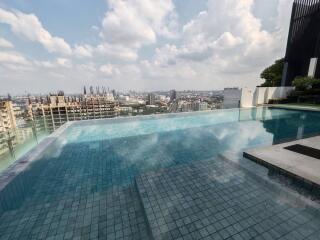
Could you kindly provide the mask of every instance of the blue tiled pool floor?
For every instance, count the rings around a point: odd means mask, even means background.
[[[36,182],[20,206],[13,210],[5,212],[0,218],[0,239],[138,239],[149,239],[147,227],[136,188],[130,182],[133,176],[129,174],[125,175],[120,170],[120,165],[113,161],[113,158],[104,158],[97,149],[88,150],[89,146],[82,145],[82,150],[73,146],[65,147],[62,155],[56,158],[44,159],[40,161],[47,161],[46,166],[41,173]]]
[[[140,200],[138,198],[136,189],[132,187],[126,188],[116,188],[104,193],[92,194],[81,198],[73,197],[67,197],[58,201],[48,202],[43,202],[43,204],[29,205],[27,204],[16,210],[6,212],[0,219],[0,239],[134,239],[138,240],[143,239],[149,239],[146,222],[142,212]]]
[[[320,209],[308,207],[307,203],[303,205],[297,205],[295,199],[281,197],[270,190],[250,176],[243,170],[224,160],[218,158],[213,161],[203,161],[160,171],[147,173],[138,177],[136,181],[146,214],[154,239],[236,239],[240,240],[255,239],[284,239],[288,240],[297,239],[320,239]]]

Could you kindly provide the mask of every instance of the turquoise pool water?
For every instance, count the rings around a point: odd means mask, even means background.
[[[227,151],[232,151],[241,155],[244,148],[263,145],[271,145],[282,141],[298,139],[320,133],[319,113],[278,109],[255,108],[251,109],[243,109],[225,110],[201,113],[192,113],[128,119],[103,120],[78,122],[72,125],[61,137],[59,142],[58,151],[55,150],[55,157],[64,156],[64,151],[68,152],[72,149],[78,149],[78,153],[84,158],[96,153],[97,158],[107,159],[118,166],[115,171],[123,170],[127,181],[120,180],[118,184],[127,184],[138,173],[150,170],[173,166],[184,163],[212,158]]]
[[[32,164],[28,170],[32,173],[34,177],[23,194],[14,206],[4,212],[0,218],[0,239],[27,239],[46,239],[51,238],[60,239],[72,239],[76,238],[91,239],[105,238],[110,239],[150,239],[150,233],[134,181],[136,176],[151,171],[157,171],[164,168],[172,168],[184,164],[211,159],[215,161],[219,154],[230,151],[241,157],[243,149],[255,146],[268,145],[276,143],[320,134],[320,112],[316,112],[261,108],[237,109],[208,112],[152,116],[75,122],[60,135],[56,142],[47,149],[42,159]]]

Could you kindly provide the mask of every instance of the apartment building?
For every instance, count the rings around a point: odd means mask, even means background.
[[[8,140],[10,140],[10,146],[12,146],[14,139],[14,134],[15,136],[14,129],[15,131],[17,125],[13,106],[12,101],[6,100],[1,100],[0,103],[0,155],[8,151]]]
[[[79,97],[66,97],[62,95],[52,95],[54,96],[49,96],[45,99],[37,98],[29,102],[29,114],[35,123],[36,127],[44,125],[47,131],[52,132],[66,122],[70,121],[83,120],[94,119],[111,118],[119,116],[120,112],[118,107],[118,103],[114,100],[112,96],[108,95],[92,95],[88,96],[84,95]]]

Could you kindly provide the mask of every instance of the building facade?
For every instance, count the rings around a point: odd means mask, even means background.
[[[94,119],[111,118],[119,116],[119,110],[117,102],[112,99],[108,96],[86,96],[76,97],[54,96],[50,96],[45,100],[41,99],[37,99],[34,101],[29,103],[29,114],[34,122],[35,122],[36,126],[40,126],[44,124],[47,131],[52,132],[65,123],[69,121],[84,120]]]
[[[225,88],[223,92],[223,100],[222,107],[226,109],[235,108],[239,108],[240,106],[241,97],[242,93],[242,90],[238,88]]]
[[[177,94],[176,90],[171,90],[170,93],[170,102],[172,102],[176,100],[177,98]]]
[[[282,86],[291,86],[295,77],[300,76],[309,76],[317,78],[320,78],[320,64],[319,60],[320,52],[320,0],[295,0],[293,4],[290,26],[285,59],[285,64],[283,73]]]
[[[0,102],[0,155],[4,154],[4,153],[8,152],[9,144],[11,148],[13,146],[15,138],[15,130],[17,126],[14,110],[13,106],[12,101],[4,100]]]
[[[155,94],[151,93],[149,94],[148,95],[147,104],[150,105],[155,105]]]
[[[0,132],[3,132],[12,129],[16,128],[16,121],[13,104],[12,103],[11,101],[0,101]]]

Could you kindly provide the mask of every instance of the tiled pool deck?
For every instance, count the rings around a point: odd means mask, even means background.
[[[320,239],[320,213],[319,209],[303,206],[294,206],[294,199],[279,199],[278,195],[274,194],[267,188],[248,175],[245,171],[223,160],[216,159],[215,161],[204,161],[174,168],[145,174],[137,178],[137,185],[154,239],[273,239]]]
[[[260,147],[247,150],[244,152],[244,156],[268,167],[276,168],[284,172],[288,175],[305,182],[309,184],[311,188],[320,188],[320,159],[319,159],[299,153],[288,150],[286,147],[298,144],[316,149],[320,149],[320,136],[298,140],[276,145],[264,147]]]

